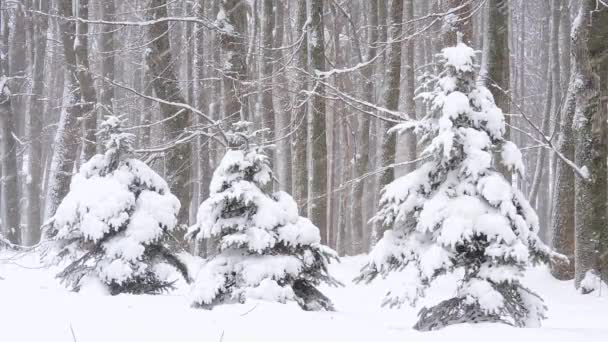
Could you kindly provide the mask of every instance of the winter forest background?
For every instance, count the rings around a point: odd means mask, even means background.
[[[156,204],[124,204],[129,216],[140,210],[170,215],[154,220],[170,237],[167,246],[154,250],[180,270],[189,264],[173,255],[184,252],[209,260],[231,260],[230,248],[250,246],[256,241],[218,242],[216,233],[224,237],[235,232],[215,232],[204,224],[214,210],[200,204],[209,199],[225,211],[232,205],[226,196],[237,176],[249,180],[256,206],[272,201],[274,210],[287,212],[273,226],[290,224],[304,232],[296,238],[281,230],[276,233],[283,255],[315,255],[315,264],[276,280],[281,285],[298,277],[334,282],[321,259],[373,253],[360,281],[384,272],[373,251],[389,227],[377,218],[390,216],[387,201],[404,201],[416,188],[387,200],[388,184],[422,168],[442,150],[432,150],[433,143],[402,127],[410,122],[424,123],[415,128],[437,134],[437,128],[425,122],[437,109],[427,96],[444,98],[432,84],[446,74],[459,82],[487,88],[504,116],[504,131],[495,136],[485,125],[491,142],[480,150],[493,150],[493,169],[513,185],[518,213],[527,199],[539,220],[524,219],[532,227],[538,227],[539,247],[531,240],[524,244],[547,261],[553,278],[572,281],[580,293],[602,288],[588,283],[608,281],[608,2],[600,0],[0,0],[0,57],[1,231],[0,249],[32,250],[44,245],[45,238],[64,241],[68,251],[72,236],[61,233],[56,213],[82,204],[92,188],[80,188],[80,195],[71,195],[93,174],[103,177],[121,170],[126,164],[131,182],[127,187],[139,202],[140,191],[158,195]],[[294,281],[294,295],[302,308],[332,306],[314,286]],[[519,147],[523,164],[509,167],[508,154],[494,151],[510,140]],[[464,43],[475,51],[471,57],[459,50],[465,61],[453,61],[441,50]],[[91,240],[107,252],[107,232]],[[240,137],[242,154],[234,153],[234,136]],[[79,290],[80,277],[63,274]],[[148,249],[159,233],[139,242]],[[597,315],[608,315],[608,302],[603,301]],[[142,279],[164,288],[149,272]],[[313,226],[318,227],[320,242],[309,236]],[[105,153],[107,160],[86,163]],[[568,259],[556,257],[544,245]],[[156,259],[146,248],[145,258]],[[436,165],[451,168],[445,160]],[[357,268],[347,281],[359,275]]]

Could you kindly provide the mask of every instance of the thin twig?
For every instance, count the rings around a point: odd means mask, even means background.
[[[254,310],[258,307],[258,304],[255,304],[253,307],[244,313],[240,315],[241,317],[245,316]]]

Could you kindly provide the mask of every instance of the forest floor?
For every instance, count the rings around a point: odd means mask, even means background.
[[[132,295],[105,296],[93,291],[86,293],[72,293],[64,289],[54,277],[54,271],[39,266],[36,255],[12,257],[7,253],[0,255],[0,341],[13,342],[133,342],[144,341],[148,342],[273,341],[384,341],[465,341],[518,342],[533,341],[608,342],[608,290],[584,296],[576,292],[571,281],[556,281],[545,268],[533,268],[525,277],[526,284],[543,297],[548,307],[548,317],[540,329],[519,329],[499,324],[456,325],[438,331],[422,333],[411,329],[416,320],[417,309],[405,306],[400,309],[381,308],[380,304],[387,291],[400,282],[399,276],[375,281],[368,285],[356,285],[351,282],[365,261],[363,256],[343,258],[340,264],[332,266],[332,273],[346,285],[342,288],[321,288],[334,302],[337,312],[304,312],[295,304],[275,304],[262,301],[220,306],[211,311],[190,308],[187,298],[188,287],[182,284],[172,293],[158,296]],[[432,304],[454,293],[454,286],[449,277],[443,277],[419,305]]]

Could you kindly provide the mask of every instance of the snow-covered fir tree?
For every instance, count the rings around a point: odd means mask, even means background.
[[[421,155],[427,160],[414,171],[394,181],[383,189],[378,212],[374,219],[389,228],[370,254],[370,260],[357,280],[368,281],[392,271],[405,271],[413,274],[410,284],[399,293],[390,292],[384,303],[391,306],[409,302],[414,305],[437,277],[447,274],[457,277],[458,283],[456,295],[430,308],[422,308],[415,329],[430,330],[461,322],[502,322],[520,327],[539,325],[545,314],[545,307],[541,298],[520,282],[526,267],[537,262],[547,262],[553,257],[559,257],[540,241],[537,235],[539,227],[537,215],[522,193],[512,186],[496,169],[493,157],[500,152],[501,162],[511,171],[523,174],[523,165],[520,152],[516,145],[504,139],[505,123],[502,111],[496,106],[489,90],[476,82],[475,51],[462,43],[443,49],[441,55],[442,72],[427,85],[433,90],[420,95],[432,108],[427,116],[416,122],[407,122],[397,126],[396,130],[412,129],[421,137],[420,144],[426,147]]]
[[[240,146],[228,150],[214,173],[210,186],[210,197],[200,205],[196,224],[189,230],[189,236],[199,240],[212,238],[217,242],[217,252],[199,270],[191,291],[193,306],[211,309],[216,304],[242,302],[248,298],[280,302],[295,301],[305,310],[333,310],[332,302],[315,287],[321,282],[337,284],[336,280],[329,275],[327,268],[329,262],[338,257],[334,251],[320,243],[320,230],[306,218],[299,216],[296,203],[290,195],[284,192],[271,193],[272,183],[272,174],[267,157],[261,148],[252,147],[246,142]]]
[[[177,214],[181,206],[176,197],[170,193],[167,183],[155,172],[143,162],[133,158],[133,135],[122,131],[120,118],[110,116],[102,125],[102,132],[106,135],[105,153],[95,155],[82,166],[71,182],[70,190],[59,206],[55,214],[45,225],[45,236],[50,242],[45,254],[46,260],[66,266],[57,276],[70,288],[77,291],[89,284],[105,284],[110,294],[127,293],[157,293],[170,289],[179,276],[188,280],[187,268],[166,246],[169,234],[177,225]],[[171,268],[178,272],[170,272]]]

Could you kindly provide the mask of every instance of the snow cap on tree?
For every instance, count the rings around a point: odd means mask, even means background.
[[[189,230],[189,236],[198,239],[213,239],[217,241],[217,254],[206,262],[199,271],[191,291],[193,306],[209,308],[221,303],[242,302],[249,298],[280,302],[295,301],[305,310],[333,310],[332,302],[315,288],[322,280],[331,284],[337,283],[328,273],[327,266],[330,260],[337,257],[334,251],[320,244],[320,230],[306,218],[299,216],[296,203],[290,195],[284,192],[270,193],[272,173],[262,149],[249,145],[249,140],[245,138],[247,142],[237,149],[229,149],[215,171],[210,186],[210,197],[200,205],[196,224]]]
[[[389,229],[371,252],[369,261],[358,280],[370,281],[380,274],[406,269],[413,274],[413,286],[404,288],[401,293],[391,292],[384,303],[393,306],[408,301],[413,305],[438,276],[451,273],[459,278],[457,295],[433,307],[421,309],[415,329],[429,330],[460,322],[500,321],[517,326],[537,326],[544,317],[545,307],[540,297],[522,285],[520,280],[526,267],[535,262],[546,262],[555,255],[537,236],[539,225],[537,215],[521,192],[514,188],[495,168],[493,156],[499,151],[502,155],[501,161],[512,171],[523,173],[521,154],[514,144],[504,139],[505,123],[502,111],[496,106],[489,90],[476,82],[475,51],[461,42],[443,50],[441,56],[443,71],[429,82],[433,90],[419,95],[431,105],[432,110],[418,122],[408,122],[397,126],[394,130],[413,129],[422,138],[420,143],[428,145],[421,154],[428,159],[416,170],[394,181],[383,189],[379,211],[374,219]]]
[[[120,119],[111,116],[101,125],[106,137],[106,153],[93,156],[72,179],[69,192],[59,206],[55,214],[46,225],[45,237],[52,241],[45,255],[53,262],[68,262],[67,266],[57,276],[72,289],[79,290],[85,282],[92,281],[104,283],[111,293],[155,293],[169,289],[177,278],[169,279],[159,269],[163,263],[173,265],[187,280],[187,272],[182,262],[166,248],[165,243],[169,233],[175,229],[180,204],[176,197],[170,193],[167,183],[143,162],[131,158],[133,135],[122,132]]]

